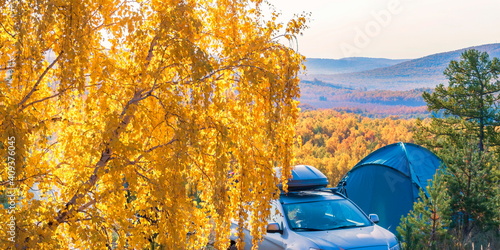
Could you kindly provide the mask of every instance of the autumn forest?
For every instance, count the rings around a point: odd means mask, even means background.
[[[297,134],[300,138],[299,146],[296,147],[297,164],[307,164],[315,166],[324,172],[332,185],[336,185],[342,176],[362,159],[370,153],[379,148],[397,142],[413,142],[413,133],[416,127],[416,119],[400,119],[395,116],[383,118],[370,118],[357,114],[345,112],[341,112],[329,109],[322,110],[304,111],[300,113],[297,126]]]

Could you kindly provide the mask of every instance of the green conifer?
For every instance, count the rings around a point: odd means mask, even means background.
[[[430,124],[426,125],[419,123],[419,129],[416,134],[416,142],[426,146],[435,152],[443,161],[447,167],[446,181],[450,197],[450,208],[452,212],[451,232],[463,246],[473,243],[478,236],[493,232],[498,236],[500,222],[499,191],[500,185],[498,168],[500,161],[500,62],[498,58],[490,59],[487,53],[474,50],[467,50],[461,56],[461,61],[451,61],[444,73],[448,79],[448,85],[439,84],[432,93],[424,93],[423,98],[434,115]]]
[[[419,193],[420,199],[414,205],[413,209],[407,216],[402,218],[400,225],[397,230],[402,240],[403,249],[437,249],[450,244],[450,236],[447,232],[451,222],[450,217],[450,197],[447,191],[447,188],[444,171],[438,171],[434,176],[434,180],[430,181],[427,189],[429,196],[426,195],[422,188]]]

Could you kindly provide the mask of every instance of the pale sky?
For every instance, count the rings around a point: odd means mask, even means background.
[[[308,24],[309,28],[299,37],[298,49],[301,54],[313,58],[376,57],[398,59],[413,59],[440,52],[444,52],[472,46],[494,43],[500,43],[500,0],[351,0],[267,0],[282,12],[283,19],[290,19],[294,13],[311,12],[311,20]]]

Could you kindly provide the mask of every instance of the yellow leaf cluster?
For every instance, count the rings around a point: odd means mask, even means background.
[[[10,183],[8,167],[2,163],[0,189],[2,197],[12,185],[17,191],[15,209],[0,209],[0,216],[5,219],[11,212],[15,217],[15,241],[9,241],[7,230],[0,231],[0,248],[65,249],[142,249],[160,245],[168,249],[202,249],[212,240],[220,250],[228,246],[231,220],[238,220],[240,228],[247,220],[254,239],[260,238],[269,214],[269,201],[277,196],[275,167],[282,167],[283,180],[288,177],[294,156],[292,148],[295,142],[295,124],[298,116],[297,99],[299,94],[297,73],[304,57],[277,41],[276,36],[296,36],[305,27],[305,19],[298,17],[284,30],[274,20],[264,20],[262,9],[268,7],[261,1],[229,0],[210,1],[202,0],[125,1],[121,0],[36,0],[18,1],[0,0],[0,146],[1,157],[8,157],[8,138],[15,138],[15,175]]]

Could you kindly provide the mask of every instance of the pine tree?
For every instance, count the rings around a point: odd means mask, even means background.
[[[397,230],[402,240],[403,247],[406,249],[436,249],[449,243],[450,238],[448,232],[448,228],[450,224],[450,197],[447,190],[446,174],[442,169],[434,174],[434,179],[430,181],[427,189],[429,196],[421,189],[419,193],[420,199],[415,203],[412,211],[405,217],[401,218],[401,223]]]
[[[429,110],[435,114],[429,124],[418,123],[419,129],[416,134],[416,142],[432,149],[444,162],[448,169],[447,181],[451,199],[450,207],[453,213],[451,225],[454,229],[458,238],[465,240],[493,228],[498,228],[499,222],[499,211],[498,207],[499,193],[498,163],[500,158],[500,134],[498,129],[500,125],[500,63],[497,58],[489,59],[488,53],[475,50],[467,50],[461,56],[461,61],[451,61],[444,73],[448,79],[448,85],[439,84],[433,93],[424,93],[423,97],[427,103]]]
[[[487,139],[491,145],[500,145],[499,133],[495,128],[500,126],[500,83],[499,79],[500,69],[500,62],[498,58],[494,58],[491,60],[486,52],[482,52],[472,49],[464,52],[461,56],[461,61],[451,61],[444,73],[448,79],[448,87],[442,84],[438,85],[432,93],[424,92],[423,97],[430,111],[443,113],[444,118],[433,118],[429,133],[436,135],[438,138],[435,145],[440,147],[444,143],[453,142],[465,134],[471,134],[478,138],[478,146],[481,151],[484,150],[485,142]],[[441,137],[445,137],[446,141],[440,140]]]
[[[481,151],[477,146],[478,142],[477,138],[471,139],[466,137],[461,139],[460,145],[465,145],[461,148],[455,147],[445,147],[440,151],[440,155],[443,161],[447,163],[449,174],[447,178],[451,200],[450,208],[452,209],[454,219],[452,224],[461,240],[466,241],[470,238],[473,231],[482,232],[497,228],[500,224],[500,218],[499,205],[500,197],[499,174],[498,167],[499,163],[494,154],[486,146],[485,151]]]

